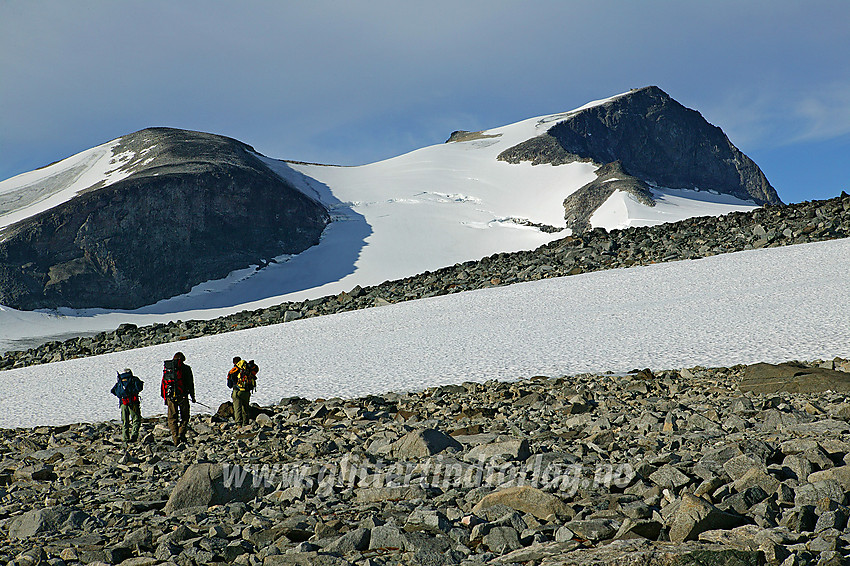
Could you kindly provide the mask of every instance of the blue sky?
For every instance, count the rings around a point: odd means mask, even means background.
[[[277,158],[352,165],[373,162],[446,140],[453,129],[477,130],[562,111],[636,87],[656,84],[681,103],[699,111],[760,166],[786,203],[833,197],[850,188],[847,178],[850,146],[850,3],[843,0],[769,1],[445,1],[412,2],[373,0],[366,2],[199,1],[0,0],[0,180],[28,171],[131,132],[150,126],[168,126],[224,134],[252,145],[263,154]]]

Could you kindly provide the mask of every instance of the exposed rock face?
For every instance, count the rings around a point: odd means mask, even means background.
[[[497,138],[501,136],[501,134],[492,134],[494,135],[484,134],[481,131],[473,132],[462,130],[459,130],[452,132],[446,143],[455,142],[459,142],[476,140],[490,138]]]
[[[779,197],[757,165],[732,144],[721,129],[708,123],[698,112],[684,107],[659,88],[651,86],[636,90],[601,105],[579,111],[556,124],[544,134],[512,147],[499,155],[499,159],[512,163],[530,161],[534,164],[546,163],[556,165],[577,161],[590,161],[601,164],[619,161],[630,174],[648,183],[670,188],[712,190],[761,204],[780,204]]]
[[[20,309],[67,307],[135,308],[188,291],[194,285],[286,253],[298,253],[315,244],[329,219],[326,209],[281,179],[254,156],[252,148],[237,141],[216,135],[155,127],[123,137],[113,154],[134,155],[121,166],[132,173],[122,180],[105,187],[95,185],[72,200],[8,228],[0,245],[0,303]]]
[[[638,202],[650,207],[655,206],[655,201],[652,196],[652,192],[648,185],[641,180],[627,173],[623,168],[621,162],[616,161],[600,167],[596,172],[597,179],[585,185],[567,197],[564,201],[566,224],[574,233],[583,232],[591,229],[590,219],[594,212],[617,190],[626,192],[633,196]]]
[[[850,373],[829,368],[817,367],[809,367],[799,364],[790,362],[777,365],[762,363],[749,366],[740,385],[741,391],[763,394],[783,392],[802,393],[820,392],[828,390],[839,391],[850,391]]]

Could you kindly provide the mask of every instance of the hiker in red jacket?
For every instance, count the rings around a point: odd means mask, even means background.
[[[170,361],[166,359],[161,388],[161,393],[164,401],[168,408],[168,424],[172,435],[172,439],[175,446],[186,442],[186,436],[189,420],[189,397],[192,402],[196,402],[195,397],[194,382],[191,367],[184,363],[186,358],[182,352],[177,352]]]

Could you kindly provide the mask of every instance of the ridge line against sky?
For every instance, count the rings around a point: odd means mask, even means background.
[[[243,141],[269,157],[346,165],[371,163],[444,141],[452,131],[494,128],[535,116],[561,112],[637,87],[656,85],[724,130],[732,142],[761,167],[785,203],[835,196],[848,187],[846,158],[850,151],[850,39],[850,3],[841,0],[717,2],[540,1],[529,3],[492,0],[346,3],[319,0],[305,4],[263,1],[218,2],[150,0],[144,3],[98,0],[5,0],[0,8],[0,181],[147,127],[166,126],[223,134]]]

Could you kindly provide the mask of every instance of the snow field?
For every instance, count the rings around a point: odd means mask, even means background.
[[[293,395],[311,398],[347,397],[410,390],[463,381],[512,380],[539,375],[556,376],[605,371],[621,372],[646,367],[661,369],[850,356],[850,239],[750,251],[707,258],[599,272],[456,294],[321,317],[82,359],[0,372],[0,427],[13,427],[117,419],[117,401],[109,394],[116,372],[128,366],[146,382],[141,409],[146,416],[164,413],[159,391],[162,361],[181,350],[194,370],[198,400],[214,408],[230,397],[224,381],[233,355],[256,360],[261,369],[254,401],[266,406]]]

